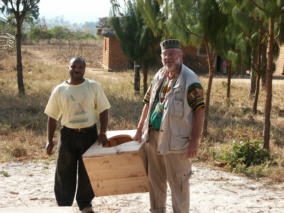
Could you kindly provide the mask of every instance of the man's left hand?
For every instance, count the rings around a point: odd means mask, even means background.
[[[104,146],[108,145],[109,143],[108,138],[107,140],[106,134],[99,134],[98,139],[98,143],[103,145]]]
[[[187,153],[186,153],[188,158],[193,158],[197,156],[198,144],[196,143],[190,142],[188,148]]]

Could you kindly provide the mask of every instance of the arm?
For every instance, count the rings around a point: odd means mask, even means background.
[[[100,121],[100,130],[98,138],[98,142],[104,144],[102,145],[106,145],[108,142],[106,135],[107,128],[108,124],[108,110],[104,110],[104,111],[100,113],[99,117]]]
[[[46,149],[46,153],[49,155],[53,154],[52,153],[52,152],[54,145],[53,139],[56,128],[57,121],[54,119],[50,117],[48,117],[47,128],[47,143],[45,149]]]
[[[147,116],[149,108],[149,104],[145,104],[142,111],[138,125],[136,133],[134,137],[132,138],[135,140],[141,142],[142,133],[144,122]]]
[[[190,158],[196,157],[197,153],[198,145],[201,138],[202,131],[203,127],[204,117],[204,108],[200,108],[196,110],[193,115],[193,119],[192,124],[193,124],[191,136],[191,140],[189,144],[188,149],[187,156]]]

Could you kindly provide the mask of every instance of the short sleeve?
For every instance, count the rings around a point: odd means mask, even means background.
[[[204,108],[205,106],[204,100],[203,89],[200,83],[192,83],[188,88],[187,98],[189,106],[194,110],[192,111],[196,111],[197,109]]]
[[[58,95],[58,88],[55,88],[52,92],[45,109],[44,113],[48,116],[58,121],[60,118],[62,114],[62,113],[59,106]]]
[[[96,88],[96,92],[95,109],[98,114],[99,114],[108,109],[110,109],[111,106],[103,90],[99,84],[97,84]]]

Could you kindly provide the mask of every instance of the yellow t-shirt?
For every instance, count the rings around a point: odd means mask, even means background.
[[[85,79],[85,81],[78,85],[71,85],[66,82],[64,82],[54,88],[49,99],[46,107],[44,112],[50,117],[57,120],[61,119],[61,125],[71,128],[82,128],[89,127],[93,125],[98,123],[99,120],[98,115],[105,110],[110,108],[110,104],[101,87],[98,83],[92,80]]]

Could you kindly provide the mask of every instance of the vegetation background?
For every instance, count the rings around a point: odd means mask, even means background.
[[[0,148],[1,152],[0,161],[45,160],[53,160],[55,156],[47,157],[44,150],[46,139],[46,117],[43,112],[51,91],[53,87],[68,78],[68,60],[74,55],[81,55],[87,58],[87,66],[86,77],[98,81],[103,87],[111,103],[109,130],[135,129],[143,106],[143,95],[134,94],[133,87],[133,71],[129,70],[122,72],[108,72],[99,68],[102,55],[102,40],[89,40],[87,41],[63,41],[52,44],[41,43],[23,46],[23,54],[24,76],[26,88],[26,94],[24,98],[17,95],[17,89],[15,61],[15,52],[1,52],[0,63],[0,118]],[[197,161],[210,165],[236,172],[241,172],[255,178],[267,176],[276,181],[283,181],[284,173],[284,119],[283,111],[284,107],[283,86],[283,80],[274,80],[272,119],[272,133],[271,158],[257,165],[246,166],[240,162],[232,167],[232,146],[240,141],[247,142],[262,141],[262,136],[264,92],[260,92],[259,108],[260,110],[256,117],[251,110],[252,101],[249,97],[249,79],[243,78],[233,78],[232,83],[232,97],[229,104],[225,101],[226,93],[226,78],[220,76],[214,80],[212,91],[212,108],[209,120],[209,136],[203,139]],[[207,76],[201,76],[201,81],[206,89]],[[155,69],[149,73],[153,76]]]
[[[112,0],[113,19],[111,25],[132,62],[140,64],[143,75],[143,90],[147,90],[147,77],[149,72],[149,80],[155,71],[151,68],[154,63],[151,53],[158,54],[159,40],[173,36],[179,38],[186,44],[190,43],[199,46],[205,45],[209,70],[208,74],[200,77],[206,91],[206,116],[201,147],[198,158],[199,161],[253,177],[268,176],[276,181],[283,181],[284,177],[284,131],[283,80],[280,76],[272,81],[273,66],[273,57],[277,58],[280,46],[284,39],[283,29],[283,1],[242,0],[200,1],[151,1],[146,0],[128,1],[128,8],[124,14],[120,12],[118,1]],[[109,129],[135,129],[142,107],[143,94],[134,94],[132,87],[137,78],[133,78],[134,73],[128,69],[123,72],[107,72],[101,69],[102,49],[102,40],[88,31],[74,31],[62,26],[47,27],[46,23],[37,23],[31,22],[39,16],[38,0],[20,1],[2,0],[0,4],[0,10],[8,16],[7,20],[0,19],[0,30],[14,34],[16,49],[8,42],[9,50],[0,51],[0,146],[1,152],[0,161],[21,160],[35,160],[47,158],[44,151],[45,141],[46,117],[43,113],[48,98],[53,87],[68,78],[67,65],[71,57],[81,56],[87,59],[88,67],[86,76],[101,83],[112,105]],[[228,76],[215,76],[214,57],[218,55],[232,62],[232,70],[228,70]],[[251,70],[251,80],[244,77],[236,78],[231,71],[235,71],[240,67]],[[261,76],[266,82],[259,94]],[[107,19],[101,19],[101,23],[104,28]],[[137,33],[128,33],[130,26]],[[15,3],[23,7],[8,7]],[[256,89],[252,89],[252,82],[256,83]],[[25,29],[25,23],[30,23],[29,27]],[[258,103],[258,110],[254,105]],[[136,68],[135,73],[140,74]]]

